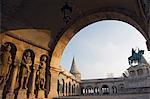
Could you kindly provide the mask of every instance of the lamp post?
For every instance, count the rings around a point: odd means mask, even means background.
[[[61,11],[63,14],[63,19],[66,24],[68,24],[69,20],[71,20],[72,7],[67,3],[69,2],[65,2],[62,8],[61,7]]]

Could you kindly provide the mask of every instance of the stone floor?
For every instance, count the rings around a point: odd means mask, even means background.
[[[109,95],[95,96],[71,96],[63,97],[53,98],[56,99],[150,99],[150,93],[146,93],[144,94],[123,94],[113,95]]]

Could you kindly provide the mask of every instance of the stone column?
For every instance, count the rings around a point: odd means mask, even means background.
[[[14,67],[15,65],[13,72],[12,80],[11,83],[10,87],[9,92],[6,96],[6,99],[14,99],[14,95],[15,97],[14,92],[15,86],[18,72],[18,68],[20,64],[19,60],[15,60]]]
[[[51,76],[50,87],[50,91],[48,97],[48,99],[53,99],[53,97],[58,97],[57,88],[57,82],[59,73],[59,69],[53,67],[52,66],[50,70]]]
[[[66,96],[66,84],[64,80],[64,91],[63,96]]]
[[[150,51],[150,40],[148,41],[147,39],[146,43],[148,51]]]
[[[81,90],[80,89],[79,82],[76,86],[76,93],[77,95],[81,95]]]
[[[148,40],[146,42],[148,50],[149,52],[150,50],[150,19],[148,19],[148,34],[147,32],[148,36]],[[150,7],[149,9],[149,13],[147,13],[149,18],[150,18]],[[150,5],[150,4],[149,3],[149,5]]]
[[[109,86],[109,94],[113,94],[112,86]]]
[[[36,72],[38,68],[39,64],[38,63],[34,65],[33,69],[33,73],[31,85],[31,91],[29,95],[29,97],[30,99],[34,99],[35,97],[34,91],[35,87],[36,74]]]

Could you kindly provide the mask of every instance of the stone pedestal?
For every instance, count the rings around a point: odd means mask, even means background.
[[[12,75],[12,79],[11,84],[9,89],[9,93],[7,93],[6,98],[7,99],[14,99],[15,95],[13,92],[14,92],[14,88],[16,83],[16,79],[18,71],[18,66],[19,68],[20,62],[17,60],[13,61],[16,63],[14,63],[15,67]]]
[[[20,89],[18,92],[18,94],[17,99],[27,99],[27,90],[23,89]]]
[[[35,99],[35,94],[34,93],[30,93],[29,95],[29,99]]]
[[[14,99],[15,95],[14,93],[10,92],[11,93],[7,93],[6,98],[7,99]]]
[[[54,97],[58,97],[57,88],[57,83],[59,71],[52,69],[50,70],[51,76],[50,89],[50,91],[48,95],[48,99],[53,99]]]
[[[3,90],[0,90],[0,99],[2,99],[3,94]]]
[[[44,99],[45,97],[44,91],[43,90],[39,90],[38,93],[38,99]]]

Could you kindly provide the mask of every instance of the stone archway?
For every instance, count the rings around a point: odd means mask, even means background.
[[[52,50],[51,61],[50,63],[51,67],[57,68],[59,66],[62,55],[65,48],[74,35],[83,28],[88,25],[95,22],[105,20],[117,20],[122,21],[131,25],[136,28],[136,29],[140,31],[140,32],[148,42],[150,40],[148,34],[148,27],[143,27],[146,25],[141,24],[142,22],[141,18],[135,16],[131,13],[125,13],[127,12],[119,9],[111,9],[113,10],[107,9],[103,9],[105,10],[97,11],[99,12],[93,11],[93,13],[88,13],[87,15],[83,16],[80,17],[73,22],[67,30],[66,28],[66,31],[62,33],[62,37],[61,35],[60,39],[56,38],[59,39],[53,42],[57,45],[55,45]]]
[[[149,31],[148,29],[148,25],[144,24],[141,23],[143,23],[142,20],[144,19],[135,16],[135,15],[127,11],[120,9],[104,9],[100,10],[95,10],[92,12],[90,12],[83,16],[78,17],[77,19],[72,22],[68,28],[57,36],[56,37],[53,43],[55,44],[50,48],[52,48],[51,51],[50,58],[51,56],[50,66],[55,69],[57,70],[60,63],[63,52],[65,48],[69,42],[73,37],[76,33],[86,26],[90,24],[98,21],[107,20],[115,20],[122,21],[131,25],[136,28],[136,29],[140,31],[140,32],[144,37],[147,41],[147,46],[150,39],[148,35]],[[51,88],[53,90],[58,89],[55,86],[54,82],[50,82],[54,84],[53,85]],[[55,74],[52,77],[54,81],[57,78]],[[57,96],[57,94],[52,94],[55,96]]]

